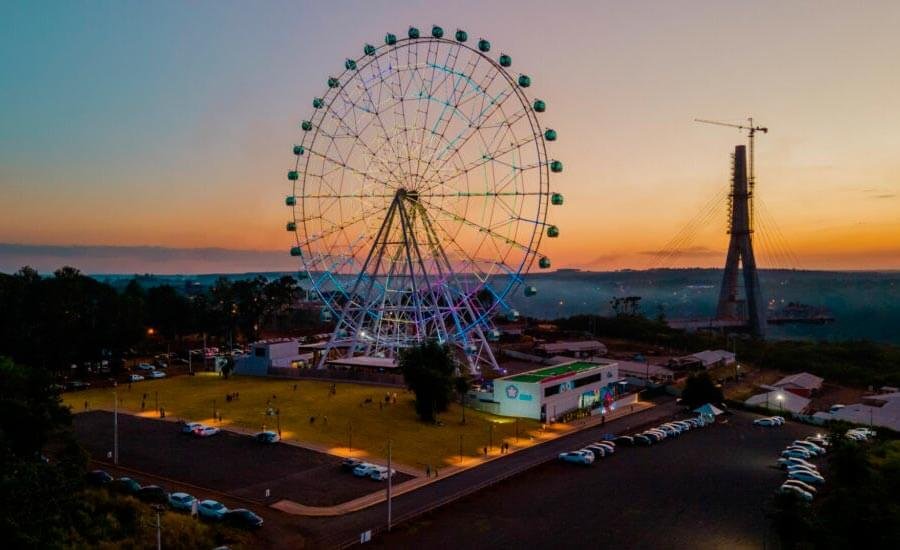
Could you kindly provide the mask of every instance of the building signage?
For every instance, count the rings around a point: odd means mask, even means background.
[[[511,384],[506,386],[506,396],[510,399],[515,399],[519,396],[519,391],[516,385]]]

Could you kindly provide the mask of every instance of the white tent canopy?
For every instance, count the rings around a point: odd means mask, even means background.
[[[724,413],[723,411],[709,403],[701,406],[694,410],[694,412],[703,415],[716,416]]]

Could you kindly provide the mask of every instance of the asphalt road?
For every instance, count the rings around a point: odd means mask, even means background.
[[[649,448],[620,448],[614,456],[587,467],[551,462],[423,516],[375,538],[374,545],[393,548],[433,547],[450,548],[586,548],[763,548],[773,543],[762,507],[785,476],[774,464],[786,443],[814,432],[814,428],[792,422],[778,428],[763,428],[752,426],[754,415],[739,413],[727,418],[728,423],[692,431]]]

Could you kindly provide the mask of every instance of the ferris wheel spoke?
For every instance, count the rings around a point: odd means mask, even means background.
[[[440,211],[448,216],[455,221],[462,223],[478,231],[497,238],[509,245],[530,253],[530,248],[517,242],[517,241],[510,239],[504,235],[495,232],[489,228],[471,221],[467,218],[445,209],[425,199],[423,200],[429,207]]]
[[[492,153],[485,153],[478,159],[450,174],[441,175],[437,172],[431,181],[435,182],[423,192],[427,194],[429,190],[442,185],[447,185],[452,182],[478,168],[493,162],[500,162],[496,160],[536,141],[536,137],[532,135]]]
[[[318,157],[325,161],[362,178],[363,182],[368,180],[382,185],[388,188],[389,184],[385,181],[374,177],[367,171],[356,169],[342,161],[329,156],[329,155],[321,153],[312,149],[308,149],[309,153]]]

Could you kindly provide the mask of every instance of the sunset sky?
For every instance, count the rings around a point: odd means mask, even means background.
[[[694,117],[740,122],[750,115],[771,131],[757,140],[757,189],[771,236],[758,238],[762,267],[775,265],[786,247],[797,259],[791,267],[814,269],[900,269],[900,2],[683,2],[543,1],[331,2],[2,2],[0,20],[0,272],[54,253],[89,272],[170,272],[289,269],[294,264],[286,253],[293,241],[284,229],[292,144],[299,138],[298,122],[309,115],[311,98],[322,94],[328,75],[340,71],[344,58],[359,56],[365,42],[380,44],[386,31],[403,35],[409,25],[467,30],[472,38],[484,37],[517,60],[514,68],[532,75],[530,95],[548,100],[540,120],[560,133],[549,150],[566,164],[565,172],[550,179],[552,189],[566,195],[566,206],[550,211],[563,236],[541,246],[556,266],[600,270],[653,267],[654,255],[728,183],[731,150],[745,138],[736,130],[694,123]],[[718,266],[724,263],[726,213],[724,207],[669,266]],[[161,253],[160,248],[230,249],[218,261],[206,262],[210,251]]]

